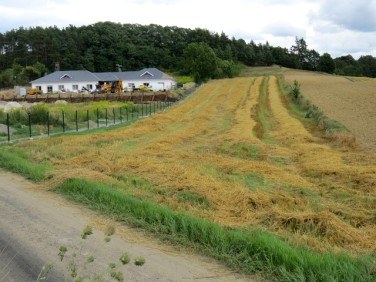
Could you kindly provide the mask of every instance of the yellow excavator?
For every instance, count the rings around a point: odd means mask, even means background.
[[[123,90],[123,84],[122,80],[116,80],[114,81],[107,81],[109,82],[99,81],[97,85],[96,83],[96,88],[92,93],[94,94],[99,93],[97,94],[108,93],[121,93]]]

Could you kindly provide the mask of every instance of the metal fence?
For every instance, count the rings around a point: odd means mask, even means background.
[[[71,132],[76,132],[114,125],[127,122],[132,122],[138,119],[153,115],[172,106],[176,102],[163,102],[159,101],[154,103],[142,104],[135,104],[130,106],[106,108],[98,108],[90,110],[60,111],[52,113],[48,111],[36,113],[28,112],[22,116],[19,111],[12,111],[9,113],[3,113],[0,117],[0,142],[9,142],[17,140],[45,137],[52,135],[61,134]]]

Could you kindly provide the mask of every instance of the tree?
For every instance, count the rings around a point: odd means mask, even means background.
[[[365,76],[375,78],[376,76],[376,58],[370,55],[365,55],[367,56],[361,56],[358,60],[359,65],[362,71],[362,75]]]
[[[335,65],[334,61],[330,55],[331,54],[325,53],[320,57],[318,65],[318,71],[320,71],[328,73],[333,73],[335,69]]]
[[[217,69],[217,58],[212,48],[211,48],[205,43],[190,43],[184,51],[185,64],[188,71],[194,78],[195,82],[204,82],[213,77]]]
[[[307,45],[304,39],[296,37],[295,44],[297,45],[293,45],[290,50],[292,54],[294,54],[296,57],[297,68],[303,68],[303,64],[307,61],[308,52]]]

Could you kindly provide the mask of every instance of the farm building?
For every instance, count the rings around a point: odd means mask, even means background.
[[[70,91],[74,92],[78,92],[83,89],[86,89],[90,91],[94,90],[96,86],[99,82],[108,82],[122,80],[124,88],[133,88],[142,85],[150,87],[155,91],[168,90],[177,85],[173,77],[166,74],[155,68],[146,68],[139,71],[115,72],[111,72],[93,73],[87,70],[57,71],[30,82],[33,88],[41,90],[45,93]]]

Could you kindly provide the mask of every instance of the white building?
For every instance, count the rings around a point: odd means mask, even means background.
[[[96,85],[100,82],[110,82],[120,80],[122,80],[124,88],[133,88],[142,85],[148,86],[155,91],[168,90],[176,86],[176,82],[173,77],[166,74],[155,68],[146,68],[139,71],[115,72],[93,73],[87,70],[57,71],[35,80],[31,81],[32,87],[43,91],[43,93],[48,93],[68,91],[77,92],[85,88],[89,90],[94,90]]]

